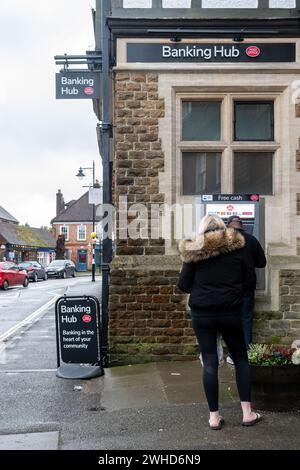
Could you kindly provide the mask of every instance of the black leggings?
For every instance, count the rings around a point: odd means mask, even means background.
[[[241,319],[239,314],[228,315],[222,315],[222,312],[213,312],[209,315],[204,316],[198,313],[191,311],[192,325],[198,340],[203,362],[203,383],[208,404],[211,412],[218,411],[218,369],[217,340],[217,333],[221,334],[228,348],[235,365],[237,387],[241,401],[251,402],[251,383],[250,370]]]

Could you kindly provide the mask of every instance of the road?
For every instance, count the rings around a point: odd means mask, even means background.
[[[36,283],[30,282],[29,287],[25,288],[21,286],[11,288],[7,291],[0,290],[0,342],[5,340],[8,332],[15,333],[16,328],[21,327],[21,322],[28,319],[29,323],[32,322],[54,304],[57,298],[62,295],[67,294],[72,290],[76,289],[76,286],[91,285],[91,276],[81,276],[83,277],[64,279],[49,279],[46,281],[40,281]]]

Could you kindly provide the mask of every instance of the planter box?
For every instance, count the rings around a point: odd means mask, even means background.
[[[300,366],[288,365],[290,366],[263,366],[251,365],[252,383],[252,399],[253,407],[258,409],[270,411],[293,411],[300,410]]]

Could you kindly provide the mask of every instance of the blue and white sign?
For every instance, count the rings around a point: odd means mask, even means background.
[[[83,70],[79,72],[62,72],[56,74],[56,99],[92,99],[99,98],[100,94],[100,72],[97,73]]]

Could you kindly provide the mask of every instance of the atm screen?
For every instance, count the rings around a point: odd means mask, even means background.
[[[254,229],[254,220],[243,220],[243,227],[244,231],[250,234],[251,235],[253,235]],[[227,218],[225,218],[223,219],[226,225],[227,225]]]

